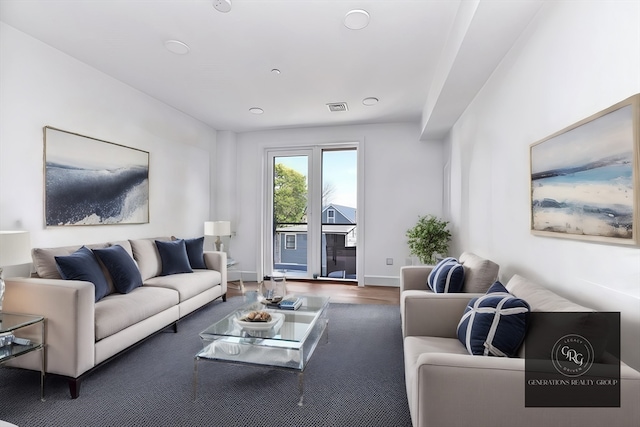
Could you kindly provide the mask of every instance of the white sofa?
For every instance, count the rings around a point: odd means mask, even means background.
[[[8,312],[40,315],[45,317],[46,373],[67,377],[72,398],[78,398],[81,380],[96,367],[154,333],[173,325],[176,332],[179,319],[219,297],[226,301],[227,283],[226,252],[204,252],[203,256],[207,269],[197,269],[190,273],[173,274],[162,276],[162,261],[154,240],[172,240],[167,237],[155,239],[142,239],[87,245],[91,249],[105,248],[116,245],[122,246],[135,261],[144,284],[127,293],[117,293],[106,272],[110,288],[108,295],[96,302],[94,286],[92,282],[73,280],[63,280],[56,267],[55,256],[67,256],[76,251],[80,246],[32,249],[36,277],[6,279],[6,288],[2,310]],[[39,354],[31,353],[9,362],[11,366],[35,370],[40,370]]]
[[[424,292],[420,294],[403,292],[402,296],[404,346],[405,380],[413,427],[454,427],[475,426],[508,427],[527,426],[531,427],[550,426],[575,427],[596,426],[640,426],[640,373],[622,362],[620,367],[621,387],[621,408],[525,407],[525,359],[521,357],[512,358],[470,355],[457,336],[457,326],[470,299],[484,294],[478,293],[437,294]],[[561,297],[541,286],[516,275],[505,286],[510,293],[526,301],[533,311],[591,311]]]

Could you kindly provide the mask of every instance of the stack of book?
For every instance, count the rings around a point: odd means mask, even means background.
[[[302,304],[302,299],[297,297],[288,297],[279,302],[279,308],[285,310],[297,310]]]

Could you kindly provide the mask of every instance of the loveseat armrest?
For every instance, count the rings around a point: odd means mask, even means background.
[[[205,251],[204,256],[205,264],[208,269],[214,270],[220,272],[221,276],[221,285],[222,295],[225,295],[227,291],[227,256],[226,252],[220,251]]]
[[[416,363],[411,407],[417,412],[414,421],[414,427],[431,426],[469,426],[476,425],[500,427],[549,426],[636,426],[640,418],[640,408],[637,404],[640,393],[640,373],[621,362],[620,407],[574,407],[525,407],[525,360],[521,358],[512,358],[442,353],[424,353],[419,355]]]
[[[429,266],[419,265],[415,266],[402,266],[400,270],[400,292],[407,290],[428,290],[427,280],[429,275],[434,267],[435,266]]]
[[[45,367],[46,372],[76,378],[94,366],[95,362],[95,291],[92,282],[35,278],[10,278],[5,280],[6,287],[2,311],[43,316],[45,320],[45,346],[46,350]],[[40,359],[34,352],[8,362],[13,366],[35,370],[40,370]]]
[[[508,411],[510,407],[502,399],[509,398],[509,404],[513,404],[520,408],[524,408],[524,399],[523,394],[525,386],[524,359],[479,356],[445,353],[424,353],[419,355],[413,373],[411,388],[410,405],[412,409],[412,418],[416,427],[433,426],[488,425],[494,426],[505,425],[504,420],[510,418],[497,414],[503,422],[491,418],[495,416],[494,412]],[[498,392],[486,392],[487,387]],[[460,402],[464,402],[463,406],[461,411]]]
[[[403,338],[407,336],[426,336],[452,338],[457,338],[457,326],[468,303],[472,298],[481,296],[484,294],[466,293],[432,293],[421,291],[410,290],[401,293],[400,304],[402,323]]]

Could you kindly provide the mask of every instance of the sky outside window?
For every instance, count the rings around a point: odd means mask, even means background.
[[[334,204],[357,208],[357,150],[353,149],[347,150],[331,150],[323,151],[323,184],[330,184],[334,189],[329,201]],[[278,157],[277,162],[284,165],[306,176],[308,182],[307,169],[307,156],[293,156],[291,157]]]

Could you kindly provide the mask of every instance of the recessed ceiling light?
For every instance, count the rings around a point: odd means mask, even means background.
[[[364,99],[363,99],[362,103],[367,106],[371,106],[377,104],[379,100],[378,98],[374,97],[368,97]]]
[[[257,115],[263,114],[264,110],[261,108],[257,107],[253,107],[249,109],[249,113],[250,112]]]
[[[230,11],[231,9],[231,0],[214,0],[213,3],[213,7],[217,10],[221,12],[226,13]]]
[[[370,16],[368,12],[364,10],[352,10],[346,14],[344,21],[344,25],[348,28],[353,30],[357,30],[365,28],[369,22]]]
[[[166,49],[175,54],[183,55],[188,53],[191,49],[185,43],[175,40],[167,40],[169,41],[165,41],[164,45]]]

